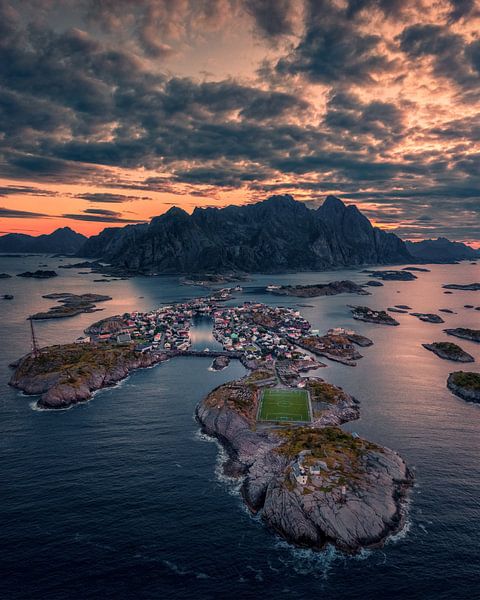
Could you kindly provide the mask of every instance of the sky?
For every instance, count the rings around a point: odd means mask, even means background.
[[[443,236],[480,246],[480,0],[0,0],[0,234],[15,232],[37,235],[65,225],[89,236],[107,227],[146,221],[176,205],[190,212],[198,207],[258,202],[273,194],[288,193],[315,208],[330,193],[356,205],[377,225],[412,240]]]

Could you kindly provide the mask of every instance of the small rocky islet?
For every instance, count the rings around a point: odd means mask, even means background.
[[[454,343],[448,342],[435,342],[428,344],[421,344],[424,348],[434,353],[440,358],[457,362],[474,362],[474,357],[462,349],[461,347]]]
[[[480,402],[480,373],[471,372],[457,371],[450,374],[447,380],[447,387],[457,396],[467,401],[478,403]]]
[[[399,322],[389,315],[386,311],[380,310],[375,310],[365,306],[350,306],[351,312],[354,319],[366,322],[378,324],[394,326],[398,326]]]
[[[25,278],[42,279],[47,279],[59,276],[54,270],[42,270],[40,269],[33,272],[29,271],[24,272],[17,275],[19,277]]]
[[[72,317],[84,313],[90,313],[98,311],[103,309],[96,308],[96,303],[112,300],[111,296],[91,293],[80,294],[66,293],[53,293],[41,296],[46,299],[53,299],[58,301],[59,305],[51,307],[48,311],[35,313],[30,318],[37,320],[56,319],[61,318]]]
[[[305,298],[310,298],[324,296],[329,296],[341,294],[348,294],[369,295],[368,291],[364,289],[364,286],[359,285],[349,280],[343,280],[341,281],[335,281],[325,284],[318,284],[289,286],[268,286],[266,290],[275,295],[300,297]]]
[[[480,343],[480,330],[476,329],[457,327],[459,328],[448,328],[443,331],[449,335],[475,342]]]
[[[424,313],[412,312],[411,315],[416,317],[420,320],[424,322],[433,323],[437,324],[440,323],[444,323],[444,320],[439,315],[432,313]]]
[[[386,281],[413,281],[418,278],[409,270],[365,270],[362,272],[368,273],[370,277],[380,279]]]
[[[451,290],[475,291],[480,291],[480,283],[472,283],[468,284],[446,284],[442,286],[444,289]]]

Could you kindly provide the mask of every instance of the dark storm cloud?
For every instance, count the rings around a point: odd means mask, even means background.
[[[287,57],[280,59],[275,68],[279,75],[302,75],[313,82],[331,83],[350,82],[366,83],[376,74],[389,70],[390,62],[380,47],[382,39],[380,35],[361,32],[354,22],[348,18],[348,9],[341,9],[331,0],[312,0],[307,3],[306,32],[300,42]]]
[[[0,186],[0,196],[19,195],[24,195],[47,196],[53,196],[57,193],[51,191],[29,186]]]
[[[399,141],[405,132],[404,115],[402,110],[393,103],[387,102],[375,101],[364,103],[355,95],[343,92],[335,94],[328,102],[324,123],[332,130],[336,130],[339,135],[346,134],[350,139],[352,135],[366,135],[391,144]]]
[[[0,207],[0,218],[25,218],[29,219],[34,218],[48,218],[49,215],[42,213],[33,212],[13,209],[2,207]]]
[[[478,13],[478,6],[476,9],[476,0],[450,0],[451,7],[450,18],[451,21],[454,22],[464,18],[469,17],[476,10]]]
[[[274,38],[278,36],[292,34],[294,31],[295,10],[302,3],[298,2],[296,3],[289,0],[244,0],[243,3],[248,13],[252,15],[258,28],[264,35]]]
[[[91,202],[108,203],[119,203],[128,202],[141,199],[143,200],[151,198],[145,197],[129,196],[120,194],[106,193],[85,193],[79,195],[78,198]]]
[[[88,214],[84,213],[78,214],[67,213],[60,216],[64,218],[81,221],[105,223],[122,223],[126,224],[131,223],[141,223],[145,221],[139,220],[134,219],[124,218],[120,216],[113,215],[93,214]]]
[[[480,69],[478,69],[480,62],[478,42],[468,43],[464,36],[453,32],[446,25],[426,24],[415,24],[404,29],[398,38],[400,49],[411,58],[416,60],[426,57],[433,58],[433,71],[436,77],[449,79],[455,82],[458,86],[467,90],[478,91]]]
[[[273,190],[288,186],[306,194],[334,190],[348,194],[360,190],[357,200],[376,200],[379,204],[396,203],[399,218],[407,218],[400,205],[415,206],[414,215],[425,216],[425,210],[447,210],[448,202],[475,215],[471,202],[478,187],[479,159],[469,144],[480,139],[480,125],[472,110],[462,117],[461,102],[469,103],[478,91],[480,68],[480,41],[462,33],[461,23],[472,17],[477,7],[471,1],[443,1],[443,22],[425,24],[416,11],[417,1],[383,0],[314,0],[296,3],[285,0],[185,0],[177,3],[170,0],[78,0],[24,0],[30,11],[15,12],[16,3],[0,0],[0,175],[17,180],[101,184],[102,188],[120,188],[205,196],[205,188],[215,198],[215,189]],[[171,52],[169,44],[190,29],[199,32],[219,31],[228,16],[248,13],[257,33],[274,43],[277,56],[268,69],[271,79],[244,83],[229,79],[213,82],[175,76],[162,69],[162,59]],[[440,119],[428,130],[407,125],[416,109],[408,94],[372,94],[372,86],[385,75],[403,79],[407,69],[423,65],[439,78],[451,80],[457,88],[458,118]],[[92,208],[78,214],[68,213],[66,218],[104,222],[133,223],[118,212]],[[119,181],[108,167],[143,168],[163,176],[136,181],[141,175]],[[80,198],[89,202],[118,204],[139,199],[115,193],[81,194]],[[68,9],[69,24],[77,13],[86,18],[75,23],[77,28],[62,30],[63,18],[49,20],[51,7]],[[387,20],[402,23],[400,36],[387,40],[381,24]],[[404,151],[401,145],[416,136],[436,143],[422,147],[410,142]]]

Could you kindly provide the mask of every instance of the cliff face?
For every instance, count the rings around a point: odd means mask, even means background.
[[[144,273],[182,273],[234,271],[263,272],[287,270],[303,270],[366,264],[385,264],[393,262],[408,262],[411,258],[403,242],[395,236],[373,228],[368,220],[353,206],[348,207],[335,197],[328,197],[323,205],[316,211],[309,210],[305,205],[287,195],[272,197],[258,204],[217,208],[197,209],[191,215],[178,208],[173,208],[163,215],[153,218],[149,225],[130,226],[119,229],[107,229],[87,241],[79,252],[81,256],[99,258],[130,271]]]

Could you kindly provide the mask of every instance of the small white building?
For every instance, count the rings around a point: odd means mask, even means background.
[[[293,464],[293,473],[296,480],[300,485],[306,485],[308,480],[307,474],[304,469],[300,467],[298,463]]]

